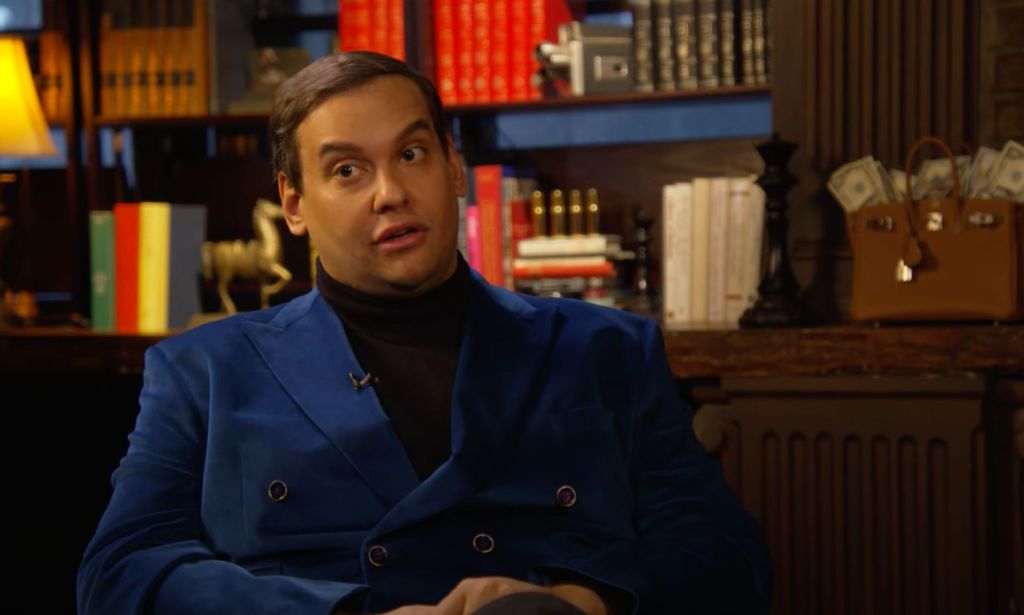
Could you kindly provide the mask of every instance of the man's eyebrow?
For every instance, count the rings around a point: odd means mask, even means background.
[[[342,142],[329,142],[321,145],[318,152],[318,157],[322,158],[326,155],[331,153],[352,154],[362,152],[362,147],[354,143]],[[420,118],[412,122],[396,136],[396,141],[400,141],[421,130],[430,131],[431,125],[426,119]]]

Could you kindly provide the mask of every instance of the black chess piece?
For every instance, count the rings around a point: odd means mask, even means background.
[[[632,295],[627,302],[625,308],[630,311],[650,316],[656,316],[658,309],[657,296],[650,283],[650,246],[652,238],[651,229],[655,220],[641,207],[636,207],[633,212],[634,232],[633,242],[635,249],[635,264],[632,282]]]
[[[773,134],[771,140],[757,145],[757,149],[765,164],[764,172],[756,181],[766,192],[765,223],[768,241],[767,266],[764,275],[758,287],[759,296],[754,305],[746,310],[741,317],[739,323],[742,327],[774,327],[799,325],[807,323],[807,311],[797,300],[798,287],[791,269],[787,247],[788,221],[786,195],[798,181],[790,173],[786,165],[798,145],[780,139],[778,134]]]

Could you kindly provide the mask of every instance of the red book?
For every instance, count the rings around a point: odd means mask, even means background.
[[[515,101],[527,100],[530,96],[530,87],[532,64],[532,51],[529,44],[530,17],[529,8],[530,0],[508,0],[509,32],[509,99]]]
[[[514,279],[533,278],[587,277],[614,277],[614,270],[613,265],[609,260],[599,264],[572,264],[568,265],[550,264],[532,264],[520,262],[516,263],[513,269],[513,275]]]
[[[371,11],[370,4],[371,0],[345,0],[345,8],[352,27],[352,38],[350,50],[367,50],[372,49],[371,24]]]
[[[405,60],[405,35],[404,0],[387,0],[388,4],[388,13],[387,17],[388,29],[388,55],[397,59]]]
[[[490,66],[491,84],[490,91],[492,102],[506,102],[510,100],[509,91],[509,76],[510,53],[509,39],[510,35],[509,0],[495,0],[491,2],[490,25],[491,36],[490,40],[491,56]]]
[[[472,18],[473,30],[472,38],[473,42],[473,79],[474,101],[480,103],[491,102],[491,72],[492,50],[491,13],[490,0],[473,0],[472,8],[473,12]]]
[[[122,333],[135,333],[138,329],[138,292],[139,258],[139,203],[116,203],[113,208],[114,213],[115,285],[115,329]]]
[[[458,103],[471,103],[476,101],[474,93],[474,75],[473,6],[474,0],[454,0],[454,5],[455,45],[456,86]]]
[[[433,7],[435,58],[435,80],[443,103],[447,105],[456,104],[460,102],[457,95],[456,79],[457,81],[454,0],[434,0]]]
[[[388,53],[389,45],[388,0],[371,0],[370,30],[371,44],[369,48],[373,51],[384,54]]]
[[[504,241],[502,208],[503,188],[502,183],[503,169],[502,165],[482,165],[471,168],[474,175],[479,219],[481,273],[489,283],[499,286],[504,286]]]

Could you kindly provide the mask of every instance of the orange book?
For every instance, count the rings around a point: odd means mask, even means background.
[[[542,41],[558,42],[558,26],[572,20],[572,15],[564,0],[530,0],[529,15],[529,37],[528,44],[529,70],[531,74],[540,69],[540,63],[535,59],[534,50]],[[530,86],[530,99],[539,99],[542,95],[542,91],[538,87]]]
[[[115,328],[119,333],[135,333],[138,329],[139,237],[139,203],[116,203],[113,208],[114,214],[115,286]]]

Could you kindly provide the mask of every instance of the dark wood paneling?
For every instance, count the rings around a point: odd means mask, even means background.
[[[742,449],[727,454],[749,461],[741,466],[741,482],[733,485],[746,507],[760,520],[775,563],[775,613],[926,614],[964,614],[984,612],[976,587],[985,587],[986,534],[973,523],[986,480],[985,465],[975,463],[985,449],[980,439],[985,381],[974,378],[953,379],[905,378],[869,380],[858,378],[818,378],[814,379],[724,379],[722,388],[732,403],[702,408],[697,417],[708,411],[719,424],[738,424],[741,437],[729,445]]]

